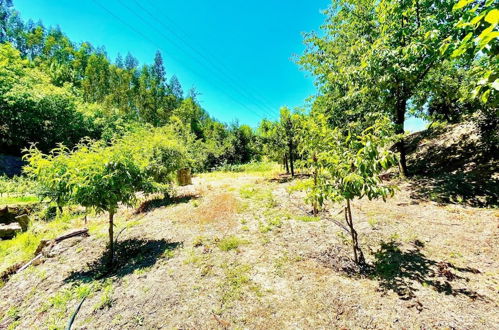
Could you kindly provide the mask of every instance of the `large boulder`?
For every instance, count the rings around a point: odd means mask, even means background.
[[[20,215],[18,209],[11,207],[7,206],[4,208],[0,209],[0,224],[9,224],[16,221],[15,220],[16,216]]]
[[[30,219],[25,210],[19,208],[6,206],[8,207],[0,209],[0,239],[9,239],[13,237],[18,233],[27,231],[30,221]]]
[[[22,228],[20,224],[18,222],[14,222],[10,224],[0,224],[0,239],[8,239],[12,238],[18,233],[22,232]]]
[[[27,231],[30,220],[29,216],[25,214],[18,216],[15,219],[17,222],[21,227],[23,232]]]

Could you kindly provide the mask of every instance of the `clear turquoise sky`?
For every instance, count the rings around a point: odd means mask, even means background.
[[[109,57],[113,60],[119,51],[123,56],[129,51],[138,58],[141,63],[151,63],[157,49],[161,50],[169,78],[174,74],[180,79],[185,91],[194,86],[201,94],[199,98],[202,105],[214,117],[227,123],[235,120],[255,127],[262,117],[276,118],[280,107],[284,105],[291,107],[303,105],[306,98],[315,93],[312,78],[292,61],[293,55],[302,53],[304,48],[302,32],[317,30],[324,20],[321,11],[328,6],[330,0],[291,0],[287,1],[267,0],[244,1],[240,0],[172,0],[168,1],[150,0],[14,0],[14,4],[24,19],[42,20],[45,26],[59,26],[74,42],[89,41],[95,46],[105,46]],[[422,125],[419,121],[409,121],[407,129],[413,130]]]

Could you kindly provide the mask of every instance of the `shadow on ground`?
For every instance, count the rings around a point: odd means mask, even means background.
[[[455,273],[479,273],[478,270],[470,268],[459,268],[448,262],[437,262],[426,257],[421,251],[423,244],[417,241],[412,248],[402,252],[399,243],[391,241],[389,242],[382,242],[379,249],[374,254],[375,259],[369,274],[378,280],[382,290],[391,290],[395,292],[403,299],[410,299],[415,297],[416,288],[414,284],[418,283],[422,285],[431,287],[438,292],[448,295],[465,295],[472,299],[480,299],[485,300],[485,298],[476,292],[465,288],[454,289],[450,282],[461,279],[465,280],[467,279]]]
[[[165,207],[171,205],[184,203],[188,203],[191,200],[200,198],[195,194],[187,194],[185,195],[176,196],[172,197],[168,197],[156,198],[144,201],[139,206],[135,211],[136,214],[144,213],[148,212],[157,208]]]
[[[463,273],[474,274],[480,273],[478,269],[457,267],[447,262],[440,262],[427,258],[421,251],[424,246],[422,242],[416,241],[410,249],[402,250],[399,243],[392,241],[388,242],[381,242],[379,249],[374,254],[374,261],[370,264],[360,267],[353,262],[348,249],[338,246],[334,246],[314,257],[325,266],[352,277],[367,277],[378,280],[381,292],[393,291],[398,294],[400,299],[407,300],[415,298],[419,285],[430,287],[439,293],[456,296],[463,295],[473,299],[488,301],[488,298],[472,290],[465,288],[455,288],[457,284],[461,287],[463,282],[468,282],[468,278],[464,277]],[[451,283],[451,282],[462,280],[460,283]]]
[[[132,273],[137,270],[153,266],[162,255],[169,250],[175,250],[183,244],[179,242],[169,242],[165,240],[154,240],[128,239],[115,243],[115,261],[112,268],[107,268],[108,255],[107,250],[97,259],[87,265],[87,269],[71,273],[65,280],[67,282],[76,282],[74,281],[88,282],[113,276],[122,277]]]
[[[406,141],[406,147],[408,154],[408,161],[409,173],[414,176],[411,181],[412,197],[416,199],[429,200],[441,203],[457,203],[477,207],[489,207],[498,206],[499,192],[499,148],[493,143],[491,138],[480,130],[478,126],[472,123],[462,125],[451,125],[445,128],[431,129],[411,134]]]
[[[441,203],[453,203],[462,204],[475,207],[493,207],[499,205],[499,179],[492,176],[485,176],[472,172],[466,173],[458,172],[435,176],[416,177],[411,180],[411,198],[423,200],[429,200]]]
[[[304,173],[298,173],[293,176],[290,174],[280,174],[268,180],[269,182],[284,183],[289,182],[296,179],[305,179],[310,177],[310,174]]]

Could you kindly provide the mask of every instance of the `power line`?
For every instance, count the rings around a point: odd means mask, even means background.
[[[158,46],[155,42],[138,30],[133,27],[133,26],[122,19],[104,6],[96,0],[92,0],[95,4],[106,12],[120,22],[126,26],[131,30],[152,44],[158,49],[162,49],[162,47]],[[262,115],[257,113],[250,108],[246,105],[242,103],[228,94],[224,94],[233,101],[259,117],[261,119],[265,118]],[[200,78],[202,78],[198,73],[190,69],[186,69]],[[174,58],[181,63],[182,61],[177,57],[170,54],[170,56]]]
[[[167,29],[178,38],[185,44],[208,62],[219,69],[226,76],[233,81],[242,80],[238,76],[230,71],[222,62],[218,61],[214,55],[204,48],[198,47],[203,51],[200,52],[186,40],[191,38],[188,34],[179,27],[173,20],[163,13],[162,17],[166,18],[171,24],[175,26],[175,30],[166,25],[143,6],[137,0],[133,0],[137,6],[141,8],[144,11],[152,18],[160,24]],[[255,90],[247,86],[243,86],[245,91],[247,91],[251,97],[259,100],[272,114],[274,111],[278,112],[275,107],[271,105],[268,101]],[[184,36],[180,36],[176,31],[180,31]],[[209,56],[209,58],[205,58],[205,54]],[[230,75],[233,74],[234,78]]]
[[[205,56],[202,52],[192,45],[176,32],[176,30],[166,25],[160,20],[155,17],[150,11],[145,8],[138,2],[134,0],[135,4],[154,20],[164,27],[166,29],[199,57],[207,63],[200,63],[203,65],[208,64],[213,72],[217,74],[222,75],[230,82],[232,86],[240,95],[253,102],[258,101],[259,105],[262,109],[261,110],[267,115],[273,116],[275,109],[272,107],[264,103],[261,99],[249,92],[247,87],[241,87],[238,81],[237,81],[224,70],[224,66],[221,66]],[[136,15],[134,11],[120,0],[119,2],[131,12],[142,20],[144,21],[140,15]],[[159,30],[153,25],[147,21],[145,23],[151,26],[170,41],[170,38],[165,36],[161,30]],[[175,42],[173,42],[177,47],[182,49],[184,49]]]
[[[143,23],[148,25],[155,29],[163,38],[171,43],[182,51],[188,55],[189,55],[189,53],[182,49],[182,48],[176,41],[172,40],[169,36],[165,35],[162,31],[158,29],[153,25],[152,25],[146,20],[141,16],[136,14],[132,9],[119,0],[122,6],[123,6],[135,16],[139,18]],[[213,72],[220,82],[225,83],[227,86],[231,87],[224,80],[217,76],[217,74],[214,70]],[[194,57],[193,58],[194,60],[202,66],[206,65],[203,63],[198,59]],[[241,95],[244,99],[244,96],[239,90],[235,90]],[[266,115],[267,115],[264,110],[263,112],[265,116]],[[243,104],[241,103],[238,101],[239,104]],[[245,107],[249,109],[246,105]],[[254,111],[251,112],[255,113]]]

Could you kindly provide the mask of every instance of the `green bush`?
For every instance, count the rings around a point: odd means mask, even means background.
[[[185,164],[185,151],[180,144],[176,142],[173,135],[168,129],[161,129],[141,130],[117,140],[111,145],[100,142],[87,141],[78,145],[75,149],[70,150],[62,145],[51,151],[48,155],[44,154],[34,146],[27,150],[24,158],[28,163],[25,169],[29,176],[37,180],[42,187],[42,197],[50,196],[60,206],[66,204],[76,204],[93,209],[98,212],[109,212],[109,235],[110,265],[113,259],[114,233],[113,225],[114,216],[120,204],[131,206],[136,200],[136,192],[142,192],[149,193],[167,189],[172,180],[174,172]]]

